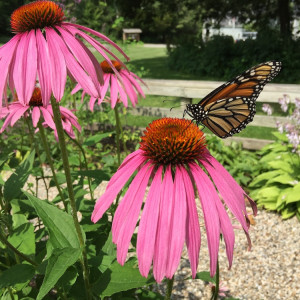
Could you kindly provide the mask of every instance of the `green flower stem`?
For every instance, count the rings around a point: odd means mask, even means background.
[[[166,295],[164,299],[166,300],[170,300],[171,299],[172,291],[174,281],[174,277],[173,275],[172,279],[167,279],[167,286]]]
[[[120,120],[118,110],[118,105],[116,105],[114,109],[116,122],[116,139],[117,151],[118,163],[119,167],[121,163],[120,153],[121,155],[120,150]]]
[[[213,300],[217,300],[218,299],[219,289],[219,263],[217,259],[216,279],[216,283],[215,290],[213,296]]]
[[[72,142],[78,146],[81,151],[82,155],[83,155],[84,161],[85,169],[88,170],[88,166],[86,157],[85,152],[83,148],[79,142],[75,139],[71,138],[68,134],[69,133],[66,133]],[[90,177],[86,177],[88,178],[88,182],[90,193],[91,200],[95,199],[94,198],[93,192],[92,190]]]
[[[83,270],[83,275],[86,291],[87,300],[93,299],[92,298],[91,290],[89,280],[89,273],[87,257],[84,240],[78,219],[77,218],[77,212],[75,198],[72,184],[72,180],[71,175],[69,163],[67,149],[64,136],[64,132],[62,122],[59,105],[53,97],[51,97],[51,103],[57,132],[61,151],[62,158],[66,179],[71,208],[71,213],[82,251],[82,258],[81,262]]]
[[[34,145],[35,150],[39,160],[41,168],[42,179],[44,183],[46,191],[47,198],[48,200],[48,193],[49,193],[47,184],[45,178],[44,171],[42,166],[42,162],[40,154],[39,147],[35,141],[34,136],[33,130],[31,126],[28,118],[26,118],[26,122],[28,127],[29,133],[29,134],[31,145]]]
[[[38,264],[34,261],[29,258],[29,257],[22,253],[17,249],[10,243],[7,240],[5,236],[1,233],[0,234],[0,239],[3,244],[4,244],[14,252],[15,254],[16,255],[26,261],[34,266],[38,266]]]
[[[62,201],[66,212],[68,212],[68,209],[67,204],[62,192],[59,184],[58,181],[54,167],[50,151],[50,148],[46,137],[44,128],[41,123],[42,122],[38,122],[39,134],[40,132],[41,139],[44,149],[46,153],[47,158],[51,171],[52,171],[53,179],[57,188],[59,195]]]

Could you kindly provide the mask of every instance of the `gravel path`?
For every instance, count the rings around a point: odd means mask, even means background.
[[[266,300],[270,299],[283,300],[295,300],[300,299],[300,223],[296,217],[283,221],[280,216],[274,213],[259,209],[257,217],[255,217],[255,225],[250,227],[250,235],[252,242],[252,250],[247,252],[247,243],[245,235],[242,230],[235,230],[236,238],[233,266],[228,271],[228,264],[225,252],[224,242],[221,243],[219,255],[220,269],[220,279],[229,290],[227,295],[236,298],[248,300]],[[176,274],[172,299],[202,299],[206,300],[210,299],[211,293],[211,288],[201,280],[189,280],[183,281],[183,279],[191,275],[186,249],[184,249],[183,256],[180,267]],[[198,271],[209,271],[209,266],[208,252],[204,228],[201,228],[202,236],[202,241]],[[104,192],[107,182],[102,182],[95,191],[95,196],[98,197]],[[57,193],[55,187],[50,189],[50,195],[52,199]],[[41,184],[39,189],[40,193],[39,197],[42,198],[46,196]],[[164,292],[165,286],[161,284],[156,287],[162,292]],[[28,180],[34,183],[35,184],[34,180]]]

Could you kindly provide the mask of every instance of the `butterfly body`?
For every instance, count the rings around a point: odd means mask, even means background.
[[[281,69],[281,62],[276,61],[272,61],[260,64],[248,70],[214,90],[200,101],[198,104],[188,104],[183,114],[188,114],[197,125],[201,123],[219,137],[224,138],[231,136],[241,131],[248,123],[252,121],[256,111],[256,100],[263,89],[263,87],[277,75]]]

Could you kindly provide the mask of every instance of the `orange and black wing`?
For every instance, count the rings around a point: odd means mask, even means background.
[[[200,122],[207,127],[214,133],[221,138],[225,138],[241,131],[248,123],[252,121],[256,110],[256,100],[266,84],[274,78],[278,74],[281,69],[281,62],[271,61],[253,67],[242,74],[224,84],[213,91],[200,101],[198,104],[205,113],[205,118]]]

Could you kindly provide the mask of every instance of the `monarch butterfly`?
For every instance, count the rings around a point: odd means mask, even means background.
[[[187,104],[184,114],[188,114],[197,125],[201,123],[216,135],[222,138],[226,138],[244,129],[248,123],[252,121],[256,111],[256,100],[266,84],[274,78],[278,74],[281,69],[282,64],[278,61],[269,61],[253,67],[231,80],[217,88],[206,96],[197,104]]]

